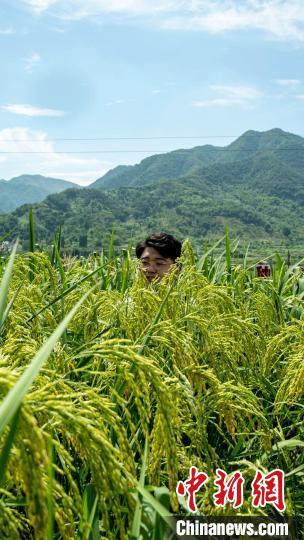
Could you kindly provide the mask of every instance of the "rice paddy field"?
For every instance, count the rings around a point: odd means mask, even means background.
[[[304,276],[300,266],[287,267],[278,254],[275,258],[270,278],[256,278],[254,265],[232,263],[229,239],[227,234],[222,256],[215,255],[212,249],[197,258],[189,242],[184,243],[180,270],[171,271],[160,283],[147,284],[129,250],[114,255],[111,245],[107,252],[80,259],[63,256],[56,241],[52,252],[14,253],[0,262],[0,539],[129,539],[156,540],[170,537],[169,514],[188,514],[185,498],[176,496],[177,482],[187,478],[192,465],[214,478],[217,467],[229,473],[239,470],[245,477],[243,506],[235,510],[230,503],[218,509],[213,502],[214,486],[209,482],[196,495],[197,506],[201,515],[240,515],[281,516],[272,504],[257,509],[252,506],[250,484],[257,470],[266,473],[278,468],[285,472],[285,515],[296,517],[300,532],[299,538],[304,538]]]

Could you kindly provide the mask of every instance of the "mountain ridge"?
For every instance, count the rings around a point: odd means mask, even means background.
[[[115,229],[115,241],[117,246],[125,246],[136,241],[154,231],[165,230],[181,238],[190,237],[198,246],[205,239],[213,240],[222,236],[224,227],[227,223],[232,235],[241,237],[242,242],[253,241],[255,246],[282,242],[300,249],[302,255],[304,248],[303,234],[304,226],[304,165],[302,161],[304,139],[278,130],[270,132],[247,132],[246,136],[233,142],[224,157],[216,147],[196,147],[185,151],[163,154],[160,160],[158,155],[147,158],[140,164],[148,165],[150,176],[140,167],[141,177],[136,166],[122,166],[109,172],[112,180],[127,172],[127,179],[132,181],[131,172],[136,172],[134,185],[124,185],[107,190],[92,186],[81,189],[72,188],[57,194],[51,194],[43,202],[32,205],[36,224],[36,237],[40,243],[52,244],[57,227],[61,225],[65,248],[86,252],[102,249],[114,223]],[[24,205],[6,216],[0,216],[0,235],[16,229],[25,249],[28,236],[28,213],[30,205]],[[182,175],[171,175],[176,169],[188,171]],[[286,148],[291,148],[292,157],[286,157]],[[202,166],[201,149],[207,158]],[[169,160],[165,169],[159,166]],[[254,145],[249,142],[255,137]],[[173,162],[177,154],[177,163]]]
[[[17,207],[27,203],[33,203],[42,201],[48,195],[52,193],[59,193],[65,189],[74,188],[78,188],[77,184],[61,179],[42,176],[44,175],[33,175],[23,174],[8,180],[0,179],[0,212],[5,213],[15,210]]]
[[[147,157],[138,164],[131,166],[119,166],[109,171],[90,185],[90,189],[115,189],[116,187],[147,184],[159,179],[160,175],[164,178],[175,178],[186,174],[195,168],[212,165],[216,162],[222,162],[235,161],[244,157],[244,151],[247,156],[259,152],[272,152],[277,156],[278,152],[285,152],[284,161],[290,161],[287,149],[292,146],[304,150],[304,138],[282,130],[278,128],[264,132],[249,130],[227,146],[222,147],[209,145],[197,146],[190,149],[180,149],[170,152]],[[299,168],[304,170],[304,154],[299,163]]]

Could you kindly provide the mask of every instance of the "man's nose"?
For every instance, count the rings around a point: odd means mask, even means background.
[[[148,271],[156,272],[156,266],[154,262],[152,261],[148,261],[146,268],[147,272]]]

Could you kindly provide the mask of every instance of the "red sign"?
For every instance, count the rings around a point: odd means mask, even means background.
[[[283,512],[286,508],[284,496],[284,481],[285,473],[280,469],[276,469],[265,474],[258,470],[251,484],[252,505],[254,508],[265,507],[267,503],[275,507],[278,511]],[[234,509],[240,508],[243,504],[244,500],[243,490],[245,481],[243,476],[238,470],[229,475],[223,470],[219,468],[216,471],[216,478],[213,482],[217,489],[213,496],[215,506],[220,507],[224,507],[227,503],[231,503]],[[187,480],[178,482],[176,490],[177,495],[182,496],[187,496],[187,506],[189,511],[194,513],[198,511],[195,496],[200,489],[209,479],[207,474],[203,472],[199,472],[195,466],[191,466]]]

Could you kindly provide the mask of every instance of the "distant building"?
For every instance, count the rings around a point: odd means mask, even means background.
[[[257,277],[270,277],[271,273],[271,268],[269,264],[265,262],[259,262],[256,266],[256,271]]]
[[[7,241],[2,241],[4,242],[0,243],[0,253],[1,253],[5,254],[10,252],[12,248],[12,246],[11,242]]]

